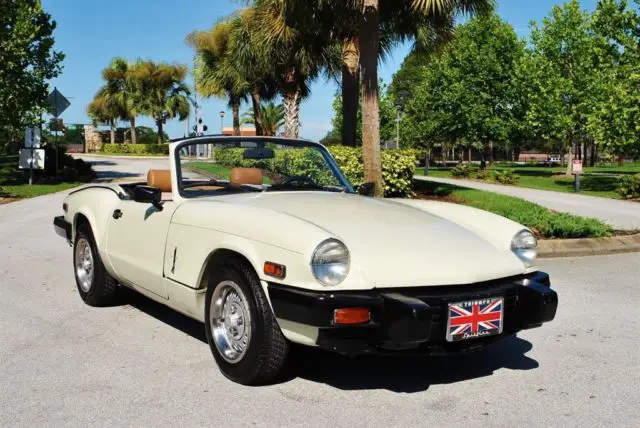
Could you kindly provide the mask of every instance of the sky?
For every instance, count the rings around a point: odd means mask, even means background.
[[[101,71],[117,55],[133,61],[138,58],[192,65],[194,52],[185,42],[185,38],[191,31],[208,29],[217,21],[243,5],[240,0],[134,0],[111,0],[107,3],[82,0],[42,0],[43,6],[58,24],[55,32],[56,50],[62,50],[66,56],[62,75],[51,82],[51,88],[55,87],[71,101],[71,106],[61,116],[66,124],[85,124],[90,122],[85,112],[86,107],[102,84]],[[337,88],[335,82],[321,79],[313,83],[311,96],[301,105],[301,137],[314,140],[323,138],[331,128],[332,104]],[[512,25],[517,33],[523,37],[527,36],[530,21],[540,21],[549,14],[553,5],[563,2],[547,0],[498,0],[498,14]],[[220,110],[226,111],[224,127],[231,126],[231,112],[224,100],[215,99],[201,100],[203,122],[209,126],[209,133],[218,133],[220,128]],[[379,68],[379,75],[388,84],[410,50],[410,44],[405,44],[397,47]],[[166,130],[171,139],[185,135],[186,122],[171,121],[167,123]],[[593,10],[597,0],[581,0],[583,9]],[[155,126],[150,118],[140,117],[137,125]],[[193,113],[190,119],[190,127],[194,124]],[[241,111],[248,109],[249,105],[243,105]],[[188,83],[193,84],[190,75]]]

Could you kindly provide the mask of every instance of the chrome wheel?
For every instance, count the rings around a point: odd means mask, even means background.
[[[210,323],[214,343],[221,356],[229,363],[237,363],[244,357],[251,338],[251,317],[247,298],[239,286],[234,281],[226,280],[217,285],[213,293],[210,306]]]
[[[81,289],[85,292],[89,292],[93,284],[94,272],[94,263],[93,256],[90,244],[86,238],[83,237],[77,240],[75,251],[75,261],[76,275]]]

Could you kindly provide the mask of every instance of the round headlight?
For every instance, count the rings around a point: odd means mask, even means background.
[[[511,247],[512,251],[522,260],[525,265],[530,266],[533,264],[537,255],[537,240],[531,232],[527,230],[522,230],[516,234],[512,240]]]
[[[345,279],[349,272],[350,262],[350,258],[348,250],[343,243],[335,239],[328,239],[319,244],[314,251],[311,261],[311,266],[313,274],[317,281],[326,286],[334,286],[339,284]]]

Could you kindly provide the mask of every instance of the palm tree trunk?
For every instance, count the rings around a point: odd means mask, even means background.
[[[239,98],[232,98],[231,103],[232,107],[233,125],[234,135],[237,136],[241,135],[240,124],[240,102],[241,102]]]
[[[291,138],[298,138],[299,132],[299,110],[301,94],[300,89],[296,81],[296,72],[295,68],[288,71],[285,76],[285,83],[283,89],[283,104],[285,119],[285,136]]]
[[[342,46],[342,95],[343,111],[342,134],[342,143],[347,146],[356,146],[356,141],[357,118],[359,99],[359,83],[358,65],[360,53],[358,39],[353,39],[349,38],[344,40]]]
[[[131,138],[132,144],[137,144],[136,125],[136,121],[135,117],[131,118],[130,118]]]
[[[364,7],[360,29],[360,40],[368,41],[361,46],[360,62],[362,74],[363,96],[363,130],[363,141],[364,177],[365,182],[371,182],[375,184],[375,197],[382,197],[384,193],[381,166],[378,93],[378,80],[377,65],[379,45],[379,7],[378,0],[364,0]]]
[[[158,134],[157,140],[158,144],[162,144],[163,140],[163,120],[161,119],[157,119],[156,122]]]
[[[259,136],[265,135],[262,118],[261,101],[260,93],[259,92],[259,88],[254,88],[251,95],[252,101],[254,120],[254,124],[256,131],[256,135]]]
[[[115,144],[115,122],[112,118],[110,121],[110,142],[111,144]]]

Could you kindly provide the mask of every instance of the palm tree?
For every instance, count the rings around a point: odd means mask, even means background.
[[[116,57],[111,62],[109,66],[103,70],[102,75],[106,83],[102,90],[104,96],[109,98],[111,103],[115,104],[119,112],[119,118],[130,122],[131,134],[131,140],[134,145],[137,141],[136,132],[136,118],[140,112],[140,108],[142,95],[139,91],[139,87],[132,73],[132,66],[124,58]]]
[[[161,63],[158,64],[150,60],[144,61],[138,60],[131,70],[132,77],[137,83],[139,92],[144,95],[141,101],[141,110],[146,114],[152,117],[156,123],[158,135],[158,143],[163,143],[163,128],[166,120],[177,118],[181,121],[186,120],[190,112],[189,96],[190,91],[185,81],[188,70],[185,65]]]
[[[231,51],[234,42],[231,23],[226,20],[218,23],[209,31],[197,31],[188,35],[187,41],[193,48],[196,54],[196,64],[194,72],[196,79],[196,91],[206,98],[211,97],[226,98],[233,114],[233,126],[235,135],[240,135],[240,104],[247,99],[250,89],[235,63],[231,59]]]
[[[318,76],[324,70],[330,70],[335,62],[336,51],[329,42],[329,36],[321,31],[313,33],[305,27],[312,24],[307,21],[305,24],[290,22],[283,13],[281,1],[277,0],[255,0],[255,22],[260,30],[256,37],[256,42],[271,65],[274,77],[278,82],[282,96],[285,115],[285,133],[287,137],[297,138],[299,134],[299,111],[301,100],[309,95],[309,83]]]
[[[120,117],[120,112],[118,107],[108,95],[104,87],[101,88],[87,107],[87,113],[94,122],[108,123],[110,127],[110,143],[115,145],[115,127],[116,123]]]
[[[263,130],[263,135],[269,136],[273,136],[277,135],[278,131],[284,124],[284,108],[282,104],[276,105],[271,102],[267,104],[259,106]],[[242,121],[243,124],[251,124],[255,126],[255,119],[256,115],[252,106],[243,116]]]

